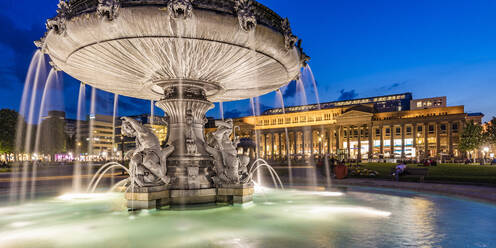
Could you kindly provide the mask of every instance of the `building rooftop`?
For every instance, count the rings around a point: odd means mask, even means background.
[[[350,106],[364,104],[370,104],[381,103],[400,100],[409,101],[404,105],[409,105],[410,100],[412,100],[412,93],[407,92],[407,93],[379,96],[371,97],[340,101],[325,102],[320,104],[320,109],[326,109],[340,107]],[[296,106],[286,107],[284,112],[288,113],[310,111],[315,110],[319,110],[319,104],[311,104],[310,105]],[[275,108],[267,110],[262,114],[264,115],[283,114],[283,108]]]

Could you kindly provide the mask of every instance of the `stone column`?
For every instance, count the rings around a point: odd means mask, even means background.
[[[383,125],[381,125],[379,126],[380,130],[380,154],[383,155],[384,155],[384,129]]]
[[[293,154],[295,155],[298,154],[297,145],[297,133],[295,130],[293,133],[293,146],[294,150]]]
[[[256,146],[256,158],[262,158],[261,153],[260,145],[261,143],[261,135],[259,130],[255,130]]]
[[[352,126],[348,126],[347,129],[347,147],[348,159],[350,158],[351,152],[350,137],[352,133],[351,128],[352,130]]]
[[[438,122],[437,121],[435,125],[436,139],[436,154],[439,159],[440,157],[441,152],[440,149],[440,123]]]
[[[425,145],[424,151],[424,155],[426,159],[430,156],[429,151],[428,137],[429,133],[429,123],[426,122],[424,125],[424,143],[425,141],[424,147]]]
[[[314,132],[313,128],[310,128],[310,140],[309,144],[310,148],[310,157],[313,158],[314,152]]]
[[[279,152],[278,150],[279,158],[282,159],[283,159],[283,152],[282,154],[283,150],[282,141],[283,140],[282,137],[282,133],[278,133],[279,141]]]
[[[447,125],[448,131],[448,149],[450,158],[453,158],[453,134],[452,130],[453,122],[449,121]]]
[[[401,150],[402,148],[401,153],[401,158],[404,159],[405,159],[406,155],[405,150],[405,125],[404,122],[401,126]]]
[[[176,85],[172,85],[164,89],[164,100],[159,101],[156,105],[165,111],[169,117],[167,146],[174,147],[174,150],[167,159],[167,176],[174,179],[170,185],[170,189],[205,189],[213,187],[209,179],[213,164],[211,156],[207,151],[207,145],[205,141],[205,134],[204,127],[206,118],[204,113],[215,106],[206,99],[205,92],[201,87],[191,86],[185,86],[181,88]]]
[[[374,148],[373,141],[373,135],[374,128],[372,123],[368,125],[368,131],[369,147],[368,158],[369,160],[373,158],[373,152]]]
[[[264,147],[264,154],[263,158],[267,160],[268,158],[267,152],[268,152],[267,150],[268,146],[267,135],[264,131],[263,133],[264,141],[263,149]]]
[[[335,137],[334,136],[334,128],[332,125],[329,129],[328,147],[328,153],[330,154],[334,153],[334,147],[333,149],[334,143],[333,145]]]
[[[360,161],[361,161],[362,156],[361,155],[361,144],[362,128],[364,126],[360,125],[358,127],[358,143],[357,160]]]
[[[276,143],[275,134],[273,131],[271,134],[272,154],[272,160],[275,160],[276,158],[276,151],[275,153],[276,147]]]
[[[395,156],[394,139],[394,133],[395,135],[394,125],[390,125],[390,155],[391,153],[390,158],[393,158],[394,160]]]
[[[413,155],[416,160],[418,159],[417,152],[418,154],[417,147],[417,124],[415,123],[413,123],[413,128],[412,132],[413,138],[413,144],[412,146],[415,152]]]
[[[302,155],[305,156],[305,149],[306,151],[305,146],[305,132],[303,129],[302,134]]]

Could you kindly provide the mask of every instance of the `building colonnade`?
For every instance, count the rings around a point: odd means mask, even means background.
[[[441,158],[458,158],[463,155],[458,150],[459,135],[464,122],[460,120],[434,121],[425,120],[418,122],[387,122],[387,121],[351,124],[339,124],[316,126],[307,126],[283,129],[283,128],[276,129],[256,130],[253,139],[258,138],[259,151],[259,157],[269,160],[278,160],[287,159],[287,153],[294,160],[309,158],[314,156],[335,155],[341,154],[350,159],[364,160],[369,159],[408,159]]]

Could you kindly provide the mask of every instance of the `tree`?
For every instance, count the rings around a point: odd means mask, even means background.
[[[10,153],[14,152],[15,147],[16,131],[18,118],[18,114],[16,111],[8,109],[1,109],[0,112],[0,153]]]
[[[484,133],[485,138],[487,143],[492,145],[496,145],[496,117],[492,117],[494,118],[488,123],[487,124],[486,129]]]
[[[460,142],[459,147],[460,151],[465,152],[471,152],[476,150],[480,148],[483,144],[485,140],[484,134],[482,126],[471,121],[472,122],[466,122],[465,127],[461,135],[460,136]]]
[[[58,111],[50,111],[48,115],[39,125],[41,125],[40,142],[40,152],[53,155],[58,153],[62,153],[66,152],[66,135],[64,131],[65,123],[65,113]]]

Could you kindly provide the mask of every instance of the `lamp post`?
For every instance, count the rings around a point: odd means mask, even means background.
[[[487,157],[487,155],[489,151],[489,147],[485,147],[483,148],[484,154],[483,159],[483,163],[484,165]]]

